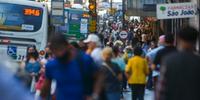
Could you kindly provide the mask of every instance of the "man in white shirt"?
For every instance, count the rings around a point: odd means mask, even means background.
[[[102,50],[101,45],[102,47],[100,40],[100,38],[95,34],[90,34],[86,40],[84,40],[84,43],[87,43],[88,48],[86,52],[87,54],[91,55],[91,56],[94,60],[98,66],[101,66],[103,61],[102,62],[102,57],[101,56]]]

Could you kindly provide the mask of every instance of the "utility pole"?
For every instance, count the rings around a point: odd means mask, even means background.
[[[122,0],[122,15],[123,13],[122,18],[122,26],[123,24],[122,29],[125,29],[125,11],[126,13],[125,4],[126,0]]]
[[[112,15],[113,4],[113,0],[110,0],[110,11]]]
[[[97,6],[96,0],[89,0],[89,8],[88,6],[89,10],[89,14],[91,17],[91,19],[89,23],[90,23],[89,26],[89,32],[92,33],[97,33],[97,9],[96,4]]]

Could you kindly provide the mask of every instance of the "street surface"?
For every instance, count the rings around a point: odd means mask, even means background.
[[[144,100],[155,100],[153,99],[154,97],[154,91],[152,91],[146,90],[145,92],[145,96]],[[124,92],[124,100],[131,100],[131,92]]]

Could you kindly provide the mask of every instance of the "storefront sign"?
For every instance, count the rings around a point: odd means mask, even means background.
[[[197,4],[193,3],[174,3],[170,4],[158,4],[157,7],[157,19],[167,19],[182,18],[186,18],[195,17],[193,16],[197,15]]]

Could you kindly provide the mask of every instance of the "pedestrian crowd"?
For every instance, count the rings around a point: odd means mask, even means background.
[[[200,81],[199,72],[200,58],[196,51],[196,42],[198,35],[198,31],[191,27],[184,27],[177,35],[177,41],[175,41],[173,34],[165,34],[160,36],[158,40],[152,38],[155,37],[150,37],[152,33],[144,30],[148,30],[149,26],[145,24],[137,22],[137,19],[132,25],[129,32],[133,32],[128,35],[130,39],[123,40],[116,37],[113,38],[112,34],[115,34],[115,27],[111,33],[111,37],[107,41],[104,36],[103,40],[96,34],[89,34],[87,38],[78,42],[68,42],[63,34],[59,33],[52,36],[48,44],[45,49],[45,53],[44,57],[40,57],[38,52],[35,46],[28,47],[28,51],[26,59],[21,62],[16,76],[30,92],[30,94],[34,95],[36,100],[122,100],[124,97],[123,93],[129,91],[129,88],[132,95],[132,100],[144,100],[145,91],[146,89],[155,90],[155,100],[198,100],[200,97],[198,94]]]

